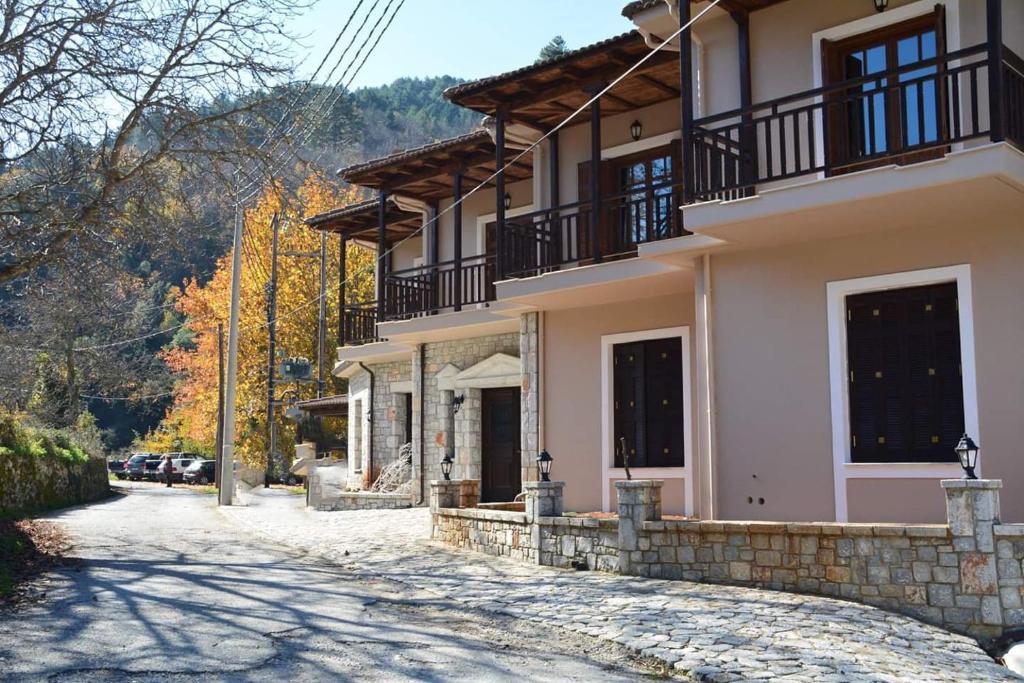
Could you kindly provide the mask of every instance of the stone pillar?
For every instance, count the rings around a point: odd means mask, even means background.
[[[520,322],[521,404],[520,412],[521,422],[521,482],[527,482],[537,478],[536,459],[539,453],[539,407],[540,399],[539,392],[540,386],[539,355],[539,314],[535,312],[521,314]]]
[[[993,527],[999,523],[1000,512],[999,489],[1003,486],[1000,480],[963,480],[944,480],[940,483],[945,491],[948,523],[953,539],[953,549],[958,558],[959,572],[958,596],[969,596],[980,604],[980,628],[1000,626],[1003,622],[1003,609],[1000,597],[997,558]]]
[[[525,510],[528,523],[534,524],[539,517],[558,517],[563,515],[563,498],[564,482],[525,482],[522,487],[525,494]]]
[[[462,482],[457,480],[450,481],[438,480],[430,481],[430,508],[432,513],[436,513],[438,510],[446,508],[458,508],[460,505],[460,498]]]
[[[657,552],[650,556],[645,556],[645,552],[651,552],[649,548],[641,548],[640,537],[641,524],[646,521],[659,521],[661,517],[661,492],[664,481],[648,480],[634,480],[615,482],[617,496],[619,521],[618,528],[619,562],[619,573],[644,576],[649,573],[650,563],[657,561]]]
[[[542,564],[542,528],[538,521],[539,517],[560,517],[563,513],[563,498],[564,482],[548,482],[528,481],[523,483],[523,490],[525,494],[525,506],[526,520],[529,527],[530,546],[533,550],[532,559],[536,564]]]
[[[459,506],[465,508],[474,508],[479,505],[480,497],[480,481],[475,479],[464,479],[460,481]]]

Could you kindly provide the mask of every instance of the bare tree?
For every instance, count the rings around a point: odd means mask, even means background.
[[[137,241],[165,239],[174,225],[173,215],[186,199],[189,183],[214,173],[224,181],[233,169],[246,169],[250,178],[274,165],[280,141],[261,146],[258,132],[272,128],[275,121],[262,121],[265,102],[249,93],[275,93],[274,85],[287,77],[290,36],[282,29],[289,17],[309,5],[289,0],[1,0],[0,25],[0,284],[68,258],[70,252],[109,256]]]

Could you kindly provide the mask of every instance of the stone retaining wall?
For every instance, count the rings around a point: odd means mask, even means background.
[[[103,458],[91,457],[84,461],[73,461],[50,455],[42,456],[22,454],[11,451],[0,454],[0,515],[11,515],[28,513],[100,500],[110,494],[107,464]]]
[[[661,519],[661,482],[640,481],[617,482],[619,519],[597,519],[562,516],[561,506],[562,483],[526,483],[526,513],[459,508],[461,482],[433,482],[431,492],[434,538],[454,546],[556,567],[586,568],[645,577],[734,584],[836,597],[871,604],[981,639],[997,638],[1006,628],[1024,625],[1024,525],[999,525],[999,481],[945,481],[949,525],[931,525],[670,521]]]
[[[320,498],[313,507],[317,510],[324,511],[363,510],[372,509],[402,509],[412,507],[413,503],[412,498],[409,494],[379,493],[362,492],[347,492],[335,494]]]

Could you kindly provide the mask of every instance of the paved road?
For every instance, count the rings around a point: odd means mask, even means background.
[[[47,599],[17,612],[0,612],[0,681],[277,681],[284,680],[391,681],[424,680],[465,681],[630,681],[643,679],[645,671],[630,661],[625,649],[510,618],[468,611],[457,603],[372,576],[359,576],[238,532],[216,512],[214,497],[138,484],[110,501],[49,516],[65,524],[76,542],[77,566],[61,569],[42,580]]]
[[[974,641],[902,616],[863,605],[820,597],[738,587],[632,578],[596,572],[573,572],[523,564],[428,543],[430,523],[428,510],[313,512],[303,509],[301,500],[278,491],[257,489],[248,498],[251,506],[222,509],[221,513],[252,533],[267,536],[366,575],[397,580],[412,590],[425,590],[499,617],[511,616],[548,628],[581,634],[595,642],[619,643],[702,681],[721,683],[752,680],[823,682],[1022,681],[1016,675],[994,663]]]

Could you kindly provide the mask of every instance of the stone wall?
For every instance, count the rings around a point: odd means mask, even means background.
[[[101,458],[91,457],[84,461],[76,461],[48,455],[43,456],[19,454],[13,451],[8,451],[0,455],[0,515],[12,515],[39,511],[100,500],[109,495],[109,480],[106,461]]]
[[[383,509],[402,509],[412,507],[412,497],[408,494],[357,492],[344,492],[321,497],[316,504],[310,506],[320,511],[333,511]]]
[[[454,507],[459,503],[457,482],[443,482],[457,488],[433,501],[435,538],[455,546],[552,566],[594,569],[644,577],[733,584],[822,595],[858,601],[905,614],[983,640],[997,637],[1007,628],[1024,626],[1024,525],[999,524],[999,481],[944,480],[949,524],[931,525],[679,521],[661,520],[661,481],[617,482],[619,513],[617,520],[561,517],[561,484],[526,483],[526,514],[465,509],[446,509],[445,502]]]
[[[540,362],[539,329],[539,314],[535,312],[520,315],[519,355],[521,364],[522,387],[520,417],[521,421],[521,460],[522,466],[521,481],[525,482],[537,479],[536,461],[540,448],[539,444]]]

